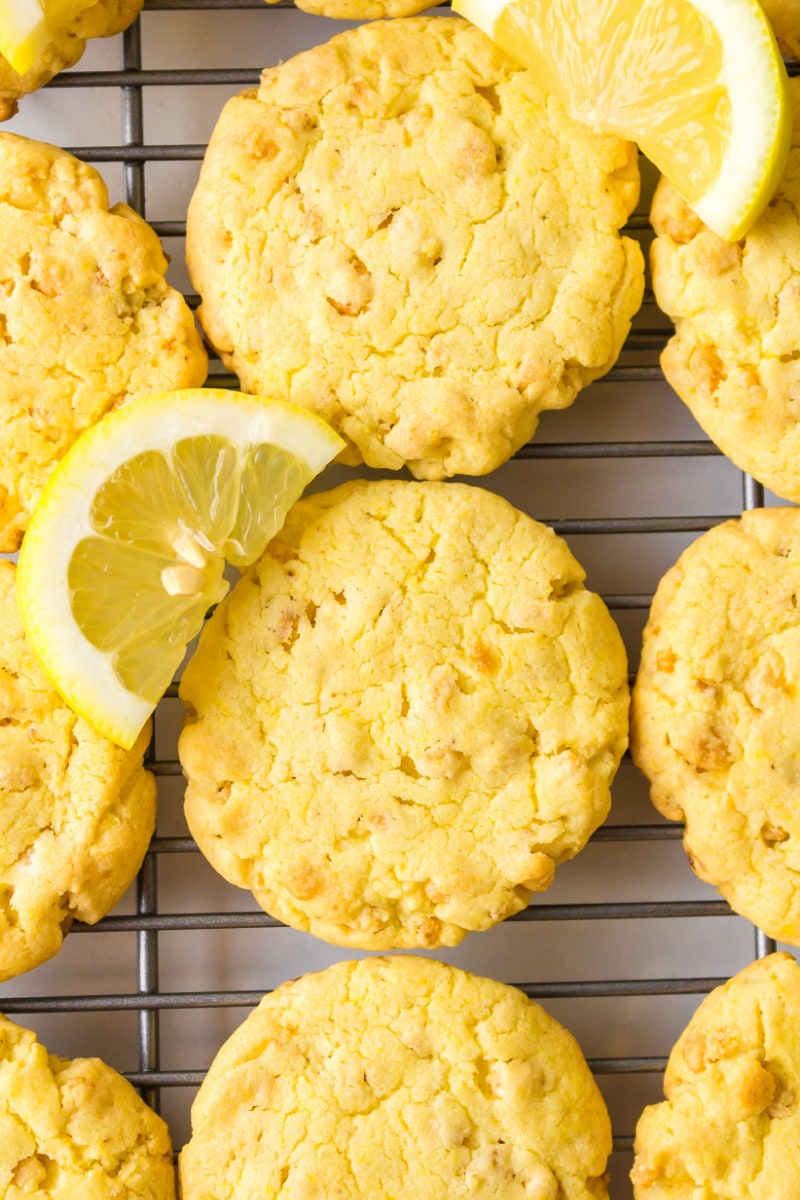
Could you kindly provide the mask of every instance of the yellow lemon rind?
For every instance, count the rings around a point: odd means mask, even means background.
[[[727,49],[735,41],[737,52],[723,59],[723,82],[731,101],[733,138],[727,148],[720,171],[712,187],[694,206],[696,213],[707,226],[726,240],[737,241],[746,234],[774,195],[786,167],[792,137],[792,115],[785,67],[771,27],[760,5],[746,0],[691,0],[696,8],[719,28],[727,28],[724,41]],[[758,98],[772,94],[773,103],[765,110]],[[753,113],[760,113],[762,120],[757,123],[750,119]]]

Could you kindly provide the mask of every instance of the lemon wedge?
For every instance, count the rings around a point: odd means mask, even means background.
[[[0,0],[0,53],[18,75],[24,75],[41,56],[52,39],[54,32],[65,27],[96,0],[43,0],[10,0]]]
[[[226,593],[225,560],[239,566],[254,561],[282,525],[287,512],[309,482],[345,445],[320,418],[290,404],[225,390],[189,389],[144,396],[109,414],[82,435],[52,473],[26,531],[18,562],[17,595],[22,620],[35,652],[57,690],[72,708],[113,741],[129,749],[165,690],[206,613]]]
[[[772,197],[785,168],[791,136],[791,112],[786,71],[771,28],[757,0],[455,0],[452,7],[487,33],[499,46],[522,63],[536,69],[548,89],[559,97],[572,116],[598,131],[635,141],[711,229],[728,241],[743,237]]]

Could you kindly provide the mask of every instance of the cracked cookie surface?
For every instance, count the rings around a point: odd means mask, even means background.
[[[137,17],[143,5],[143,0],[98,0],[79,13],[66,19],[62,18],[48,45],[34,65],[22,75],[18,74],[0,54],[0,121],[10,118],[16,112],[19,99],[43,86],[62,70],[75,64],[82,55],[87,40],[91,38],[112,36],[129,27]]]
[[[246,389],[291,400],[317,412],[350,442],[350,461],[396,470],[404,464],[420,479],[489,472],[532,436],[542,409],[566,407],[582,387],[612,367],[642,296],[643,266],[639,245],[617,232],[636,203],[639,185],[635,147],[575,124],[541,89],[534,72],[512,63],[467,21],[421,16],[363,25],[263,73],[261,86],[227,102],[212,137],[187,217],[187,261],[202,302],[198,315],[210,339]]]
[[[85,428],[139,392],[198,386],[206,380],[207,359],[191,313],[182,296],[165,282],[167,263],[155,232],[124,204],[109,209],[107,189],[96,171],[60,149],[8,133],[0,133],[0,551],[17,550],[33,507],[50,471]]]
[[[796,412],[800,388],[800,354],[797,331],[800,324],[800,78],[789,79],[793,108],[794,134],[787,169],[776,195],[749,233],[738,243],[725,242],[703,225],[670,184],[662,179],[654,197],[651,218],[656,234],[651,256],[654,289],[659,306],[675,321],[676,331],[660,357],[665,376],[711,438],[734,463],[784,498],[800,502],[800,424]]]
[[[664,1080],[665,1101],[646,1108],[637,1126],[633,1175],[635,1200],[765,1200],[794,1200],[800,1190],[800,1170],[796,1150],[800,1133],[800,969],[788,954],[772,954],[748,966],[705,998],[671,1052]]]
[[[150,1109],[121,1075],[97,1058],[64,1059],[49,1054],[31,1032],[0,1015],[0,1194],[7,1200],[27,1200],[31,1198],[80,1197],[84,1200],[174,1200],[175,1193],[171,1143],[165,1123]]]
[[[800,945],[800,811],[796,802],[800,750],[800,509],[775,508],[750,511],[707,532],[688,548],[659,584],[646,628],[631,712],[631,749],[635,761],[650,779],[652,802],[666,817],[687,822],[684,843],[697,875],[716,886],[732,907],[777,939]]]
[[[505,1200],[606,1200],[604,1172],[612,1141],[607,1111],[577,1044],[568,1032],[518,989],[424,958],[397,956],[342,963],[279,987],[260,1004],[220,1050],[192,1106],[192,1139],[180,1154],[181,1188],[184,1200],[242,1200],[326,1195],[348,1200],[412,1197],[416,1200],[500,1196]]]
[[[560,538],[495,495],[465,484],[361,481],[298,502],[260,562],[249,568],[209,622],[180,685],[188,716],[178,749],[188,782],[185,814],[201,850],[223,877],[252,891],[263,908],[287,923],[338,944],[376,949],[457,944],[467,931],[487,928],[520,909],[552,880],[555,865],[577,853],[608,812],[610,783],[626,744],[628,701],[626,659],[619,633],[601,599],[583,587],[584,573]]]
[[[154,777],[141,766],[148,735],[145,730],[133,750],[124,751],[93,730],[69,709],[50,685],[35,658],[17,614],[14,591],[15,567],[9,561],[0,562],[0,981],[27,971],[56,954],[74,917],[94,924],[116,904],[139,868],[155,824],[156,794]]]

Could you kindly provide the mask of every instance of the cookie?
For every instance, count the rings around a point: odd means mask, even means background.
[[[187,777],[186,816],[201,851],[227,880],[252,890],[261,906],[286,923],[341,945],[374,949],[451,945],[525,907],[531,895],[549,886],[556,865],[577,853],[608,812],[610,783],[626,744],[628,698],[625,654],[619,634],[601,599],[583,588],[584,573],[560,538],[495,495],[464,484],[361,481],[300,501],[257,565],[249,568],[208,624],[180,685],[188,716],[178,750]]]
[[[631,748],[634,759],[650,779],[653,803],[666,817],[686,821],[685,845],[696,874],[717,887],[733,908],[777,939],[800,944],[800,812],[797,805],[797,763],[800,758],[800,509],[757,509],[712,529],[691,545],[659,584],[645,631],[640,668],[634,689],[631,716]]]
[[[147,730],[130,752],[121,749],[96,732],[68,708],[48,682],[30,648],[17,613],[14,593],[15,565],[0,560],[0,981],[28,971],[57,953],[74,918],[94,924],[118,902],[140,866],[155,825],[156,791],[154,777],[142,767]]]
[[[366,20],[411,16],[436,5],[434,0],[295,0],[296,6],[306,12],[331,18],[353,20]],[[267,3],[276,3],[278,0],[267,0]]]
[[[0,133],[0,551],[17,550],[33,507],[51,469],[85,428],[138,393],[201,385],[207,375],[207,358],[186,301],[164,281],[167,262],[153,229],[124,204],[109,209],[107,189],[95,170],[62,150],[8,133]]]
[[[796,411],[800,387],[800,358],[796,352],[800,322],[800,79],[789,80],[794,116],[794,134],[787,171],[773,201],[741,242],[726,243],[702,224],[670,184],[662,179],[654,197],[651,219],[657,235],[652,248],[653,285],[658,304],[675,321],[675,333],[660,356],[664,374],[711,439],[737,465],[784,498],[800,502],[800,425]]]
[[[577,1044],[569,1033],[518,989],[424,958],[399,956],[341,963],[282,986],[267,996],[220,1050],[192,1106],[192,1138],[180,1155],[182,1200],[260,1200],[279,1196],[412,1197],[416,1200],[458,1200],[482,1196],[544,1200],[599,1200],[608,1196],[604,1171],[612,1140],[606,1108]]]
[[[772,25],[782,52],[787,58],[795,59],[800,57],[800,0],[761,0],[762,6]]]
[[[143,0],[89,0],[89,5],[76,15],[61,15],[57,18],[50,42],[32,67],[22,75],[18,74],[0,54],[0,122],[16,114],[19,99],[41,87],[62,70],[75,64],[81,58],[87,39],[116,35],[130,26],[138,15],[143,5]]]
[[[227,102],[212,137],[188,214],[187,257],[192,279],[203,300],[198,315],[211,341],[247,390],[287,398],[322,415],[350,444],[349,460],[394,470],[406,463],[419,479],[489,472],[532,436],[541,410],[566,407],[582,387],[611,368],[642,298],[643,261],[637,244],[617,233],[637,201],[639,185],[635,147],[570,121],[533,72],[507,59],[482,32],[463,20],[420,16],[362,25],[263,73],[261,86]]]
[[[711,992],[699,1007],[670,1055],[664,1082],[665,1101],[646,1108],[637,1126],[633,1175],[635,1200],[696,1200],[699,1196],[725,1200],[793,1200],[800,1192],[800,1167],[796,1150],[800,1134],[800,969],[788,954],[773,954],[748,966],[727,983]]]
[[[7,1200],[22,1200],[26,1197],[83,1197],[87,1200],[174,1200],[175,1192],[171,1143],[165,1123],[150,1109],[121,1075],[97,1058],[64,1059],[49,1054],[32,1033],[0,1015],[0,1194]]]

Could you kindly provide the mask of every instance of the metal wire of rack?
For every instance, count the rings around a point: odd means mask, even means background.
[[[710,889],[693,880],[680,848],[681,827],[663,823],[650,808],[641,782],[628,759],[621,768],[610,819],[542,899],[497,928],[440,957],[511,982],[544,1004],[577,1034],[608,1100],[615,1131],[611,1194],[630,1195],[626,1179],[636,1116],[644,1103],[657,1099],[668,1048],[701,997],[754,955],[769,953],[775,944],[737,916]],[[100,1054],[119,1068],[170,1121],[177,1147],[188,1133],[188,1105],[223,1037],[274,983],[347,954],[292,933],[204,871],[197,848],[180,823],[181,770],[174,748],[179,706],[174,684],[158,711],[148,765],[159,779],[160,823],[129,902],[93,927],[77,924],[54,962],[0,988],[0,1008],[47,1032],[45,1039],[58,1053]],[[498,489],[567,538],[621,626],[635,668],[638,640],[658,576],[694,536],[746,508],[772,501],[754,481],[734,470],[692,423],[664,381],[656,358],[670,332],[649,291],[619,363],[567,413],[546,415],[536,440],[523,448],[508,467],[477,483]],[[195,174],[206,141],[160,142],[158,112],[147,114],[147,99],[161,89],[211,93],[212,100],[258,82],[258,67],[160,66],[164,29],[148,25],[167,15],[169,37],[180,39],[185,26],[203,43],[202,23],[209,13],[235,30],[245,15],[265,30],[287,20],[308,45],[339,30],[343,23],[309,18],[284,0],[267,10],[261,0],[146,0],[143,16],[118,40],[122,61],[81,64],[23,103],[21,114],[7,128],[45,138],[64,92],[78,93],[80,112],[109,114],[109,98],[117,96],[120,137],[82,145],[78,130],[67,148],[100,167],[121,166],[121,199],[148,218],[178,262],[185,225],[181,212],[149,213],[152,169],[165,163]],[[627,231],[647,242],[646,198]],[[191,1025],[190,1014],[225,1014],[225,1020]],[[213,361],[210,383],[236,383]],[[248,939],[229,959],[229,948],[240,935]],[[82,1019],[74,1035],[64,1025],[75,1015]],[[69,113],[55,127],[71,129]],[[629,490],[619,483],[632,470]]]

